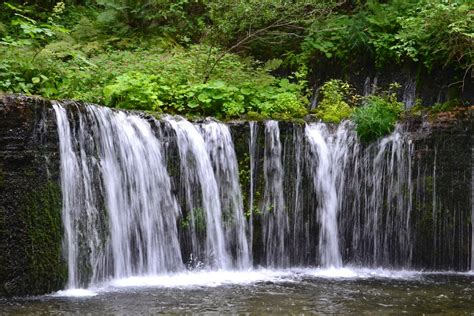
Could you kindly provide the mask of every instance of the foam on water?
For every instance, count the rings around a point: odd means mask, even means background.
[[[55,292],[52,296],[59,297],[92,297],[100,294],[126,290],[132,288],[155,288],[186,289],[226,286],[246,286],[261,283],[293,283],[311,279],[323,279],[343,282],[349,280],[387,279],[392,280],[419,280],[429,275],[436,274],[456,274],[468,276],[474,276],[474,272],[427,272],[411,270],[393,270],[381,268],[358,268],[350,267],[332,268],[307,268],[273,269],[225,270],[213,270],[191,271],[158,275],[138,276],[116,279],[109,281],[88,289],[72,289]]]
[[[291,269],[259,269],[243,271],[208,271],[188,272],[172,274],[151,276],[140,276],[113,280],[108,285],[119,288],[130,287],[157,287],[176,288],[199,287],[213,287],[225,285],[247,285],[262,282],[278,283],[285,282],[296,282],[304,278],[347,279],[368,279],[372,278],[405,279],[412,279],[420,276],[423,272],[406,270],[371,269],[363,268],[329,268],[325,269],[319,268],[295,268]]]
[[[290,270],[271,270],[263,269],[261,270],[235,271],[206,271],[179,273],[175,274],[140,277],[134,277],[114,280],[109,284],[113,287],[155,287],[178,288],[201,287],[213,287],[225,285],[246,285],[261,282],[270,282],[274,283],[295,281],[295,273]]]
[[[89,289],[76,288],[72,289],[62,290],[54,293],[50,296],[59,297],[92,297],[98,295],[98,293],[93,290]]]
[[[349,267],[337,268],[331,267],[329,268],[319,268],[309,269],[305,268],[301,269],[293,269],[293,271],[297,272],[304,276],[319,278],[336,279],[368,279],[372,278],[377,279],[384,278],[409,280],[418,277],[423,274],[423,272],[411,270],[394,270],[379,268],[372,269],[370,268],[353,268]]]

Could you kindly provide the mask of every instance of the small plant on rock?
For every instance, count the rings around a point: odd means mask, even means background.
[[[356,130],[359,137],[363,141],[367,142],[375,140],[392,132],[402,112],[403,104],[397,101],[396,93],[392,92],[392,89],[398,86],[392,85],[389,91],[380,95],[372,95],[367,97],[363,102],[363,106],[356,109],[352,117],[356,125]]]
[[[322,98],[316,111],[316,116],[325,122],[338,123],[345,119],[348,119],[351,115],[354,109],[346,102],[346,98],[349,96],[351,88],[349,84],[340,80],[332,79],[334,80],[327,81],[321,88]]]

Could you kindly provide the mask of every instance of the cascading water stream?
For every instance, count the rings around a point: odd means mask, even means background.
[[[199,243],[199,238],[194,232],[193,237],[194,253],[202,253],[202,257],[198,259],[211,266],[221,269],[228,269],[232,267],[232,262],[229,250],[226,246],[224,231],[222,224],[221,203],[219,197],[220,196],[218,186],[214,172],[204,139],[195,126],[189,122],[181,118],[176,118],[168,117],[164,119],[172,128],[176,134],[181,164],[182,180],[185,184],[186,194],[187,213],[191,215],[191,224],[194,225],[193,231],[197,229],[196,224],[197,222],[196,217],[203,217],[200,213],[204,213],[205,219],[206,240],[205,245],[196,248]],[[199,196],[195,197],[197,189],[193,184],[197,184],[200,188]]]
[[[87,106],[84,112],[77,110],[79,125],[70,124],[66,110],[56,103],[54,107],[57,119],[61,153],[61,181],[63,196],[63,217],[69,274],[69,287],[74,288],[103,280],[109,277],[117,278],[145,274],[153,274],[181,269],[182,263],[177,236],[176,220],[180,210],[171,192],[170,181],[161,156],[161,145],[146,121],[134,115],[127,115],[122,112],[115,112],[107,108]],[[104,201],[101,203],[98,190],[103,190]]]
[[[332,135],[323,123],[306,125],[305,133],[309,146],[307,161],[310,163],[310,169],[318,201],[317,213],[319,218],[320,225],[319,242],[319,250],[320,262],[323,267],[333,267],[338,268],[342,266],[342,260],[340,251],[338,225],[337,217],[341,206],[342,188],[345,166],[348,155],[347,151],[349,147],[347,127],[343,123],[337,130],[336,135]]]
[[[343,194],[345,200],[342,206],[341,220],[346,242],[350,242],[350,250],[353,260],[359,264],[371,266],[382,266],[409,267],[412,259],[412,251],[413,239],[411,235],[411,224],[414,190],[412,180],[412,168],[413,144],[405,135],[401,126],[397,126],[394,133],[372,144],[363,146],[356,141],[354,132],[346,142],[349,154],[342,189],[337,190]]]
[[[264,167],[265,190],[264,195],[264,201],[262,213],[264,214],[262,232],[266,256],[266,265],[273,267],[286,267],[289,263],[288,250],[286,237],[289,231],[289,220],[284,208],[283,168],[282,161],[282,145],[280,139],[280,129],[277,121],[267,121],[265,124],[265,144]]]
[[[79,210],[76,206],[75,196],[81,183],[80,165],[76,155],[73,150],[71,132],[67,115],[66,110],[57,104],[53,104],[56,115],[58,127],[58,132],[60,140],[61,172],[62,196],[63,206],[62,211],[62,215],[64,230],[64,239],[65,247],[67,251],[68,278],[68,288],[72,288],[77,287],[78,279],[76,262],[78,255],[76,236],[74,232],[75,226],[74,222],[78,215]]]
[[[284,165],[291,166],[290,171],[291,176],[286,178],[286,183],[283,185],[290,188],[287,200],[287,212],[291,214],[290,219],[291,233],[289,237],[291,241],[290,246],[293,253],[290,262],[293,265],[304,265],[308,257],[306,253],[308,248],[314,247],[309,241],[308,235],[311,233],[305,220],[305,211],[303,205],[303,198],[304,158],[304,135],[302,126],[295,126],[292,135],[292,144],[285,146],[287,148],[284,157]],[[301,239],[307,241],[301,245]]]
[[[221,211],[223,218],[227,246],[234,254],[235,262],[234,266],[239,269],[249,268],[251,263],[249,247],[246,232],[246,222],[244,216],[243,201],[240,186],[238,166],[237,160],[231,135],[228,126],[216,122],[210,121],[201,125],[201,130],[214,171],[219,191],[220,199]]]
[[[249,171],[249,191],[248,208],[249,212],[248,227],[248,235],[249,249],[250,257],[253,258],[252,245],[253,247],[253,235],[254,211],[256,208],[254,198],[255,177],[256,169],[256,161],[258,160],[257,153],[258,124],[252,120],[249,124],[250,131],[249,152],[249,164],[250,162]]]
[[[100,157],[107,209],[109,220],[111,254],[107,258],[113,258],[114,277],[125,277],[138,274],[155,274],[181,269],[182,263],[177,236],[176,222],[180,212],[175,199],[172,195],[170,180],[164,162],[161,145],[147,121],[134,115],[128,115],[122,112],[113,112],[109,108],[87,107],[94,121],[95,134],[100,135],[96,141]]]

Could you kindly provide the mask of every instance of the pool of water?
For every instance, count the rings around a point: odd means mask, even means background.
[[[244,313],[265,314],[284,313],[288,314],[315,313],[406,313],[470,314],[474,314],[474,273],[427,273],[411,271],[395,271],[379,269],[316,269],[268,270],[264,269],[239,272],[217,271],[213,272],[205,271],[159,276],[137,277],[115,280],[87,289],[73,289],[36,297],[0,299],[0,314],[63,314],[67,313],[114,314],[198,313]]]

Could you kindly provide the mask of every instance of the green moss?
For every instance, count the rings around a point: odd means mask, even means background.
[[[206,222],[205,218],[204,209],[200,207],[196,208],[194,208],[186,217],[181,220],[180,224],[183,229],[187,229],[190,228],[191,223],[195,224],[193,225],[197,232],[201,233],[205,232],[206,228]]]
[[[290,121],[293,123],[299,125],[305,125],[306,123],[306,121],[304,119],[300,118],[294,118]]]
[[[163,113],[161,112],[155,111],[151,111],[147,110],[143,112],[153,117],[158,120],[162,119],[163,115]]]
[[[63,258],[61,249],[62,235],[61,208],[61,196],[59,187],[56,183],[48,182],[43,187],[26,195],[23,201],[23,210],[22,214],[25,226],[26,234],[25,243],[26,261],[24,287],[28,293],[36,294],[54,291],[63,287],[67,279],[67,268]]]
[[[251,121],[263,121],[268,119],[268,117],[264,115],[253,111],[249,111],[244,117],[244,119]]]
[[[250,157],[248,153],[244,153],[242,158],[239,162],[239,179],[242,186],[247,187],[250,185]]]

